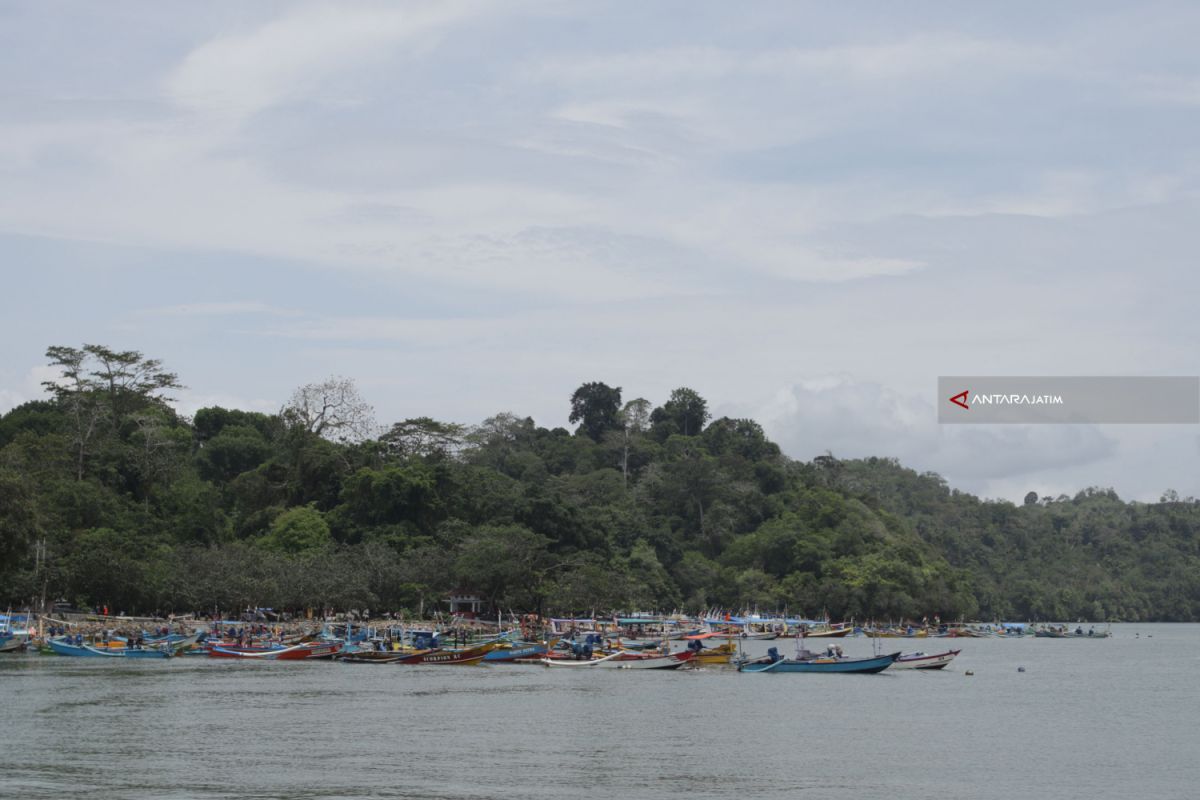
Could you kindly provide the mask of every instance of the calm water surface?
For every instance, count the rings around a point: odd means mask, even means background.
[[[751,675],[713,668],[687,672],[549,670],[539,666],[423,667],[326,663],[243,663],[192,658],[124,663],[0,653],[0,797],[57,798],[84,792],[102,798],[447,798],[689,797],[1000,798],[1195,798],[1200,795],[1200,625],[1128,625],[1115,626],[1109,640],[890,640],[891,649],[965,649],[945,672],[886,672],[877,676]],[[870,655],[869,639],[843,640],[848,655]]]

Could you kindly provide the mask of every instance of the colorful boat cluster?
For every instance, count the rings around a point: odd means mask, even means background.
[[[415,628],[395,623],[371,626],[350,622],[329,624],[319,631],[284,633],[283,628],[229,621],[206,623],[205,628],[124,632],[103,628],[87,637],[62,625],[50,627],[48,636],[26,616],[24,631],[8,616],[0,633],[0,652],[15,652],[32,648],[42,653],[72,657],[154,660],[199,656],[226,663],[239,662],[334,660],[349,664],[450,666],[526,664],[569,670],[671,670],[726,666],[748,674],[821,673],[833,674],[872,674],[889,670],[944,670],[962,652],[959,648],[930,653],[893,651],[882,654],[879,640],[893,638],[1023,637],[1030,634],[1040,638],[1108,638],[1111,632],[1063,626],[1028,626],[1019,623],[969,624],[856,625],[772,617],[721,615],[696,618],[644,616],[603,619],[517,619],[508,631],[497,621],[490,636],[477,624],[469,630],[428,625]],[[761,658],[745,655],[751,642],[796,638],[795,654],[787,658],[773,645]],[[874,640],[873,655],[847,657],[839,641],[859,636]],[[829,640],[820,652],[807,650],[809,640]]]

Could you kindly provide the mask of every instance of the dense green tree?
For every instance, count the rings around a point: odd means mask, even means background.
[[[455,456],[464,445],[467,430],[465,426],[453,423],[440,422],[428,417],[422,417],[405,420],[395,424],[379,437],[380,443],[384,445],[389,456],[396,458],[418,457],[443,459]]]
[[[620,415],[621,407],[621,387],[612,388],[601,382],[589,382],[580,386],[572,395],[569,422],[579,424],[578,433],[587,436],[598,443],[606,433],[621,427]]]
[[[41,530],[34,490],[20,474],[11,470],[0,468],[0,577],[24,557]]]
[[[328,525],[320,512],[310,506],[299,506],[290,509],[279,515],[272,524],[268,533],[260,542],[266,548],[293,554],[328,548],[333,542]]]
[[[672,435],[693,436],[700,434],[710,417],[706,402],[696,391],[682,386],[672,392],[668,401],[651,413],[650,420],[652,433],[660,441],[664,441]]]
[[[548,546],[550,542],[547,538],[519,525],[500,527],[484,527],[458,545],[453,568],[460,589],[479,593],[493,608],[535,608],[540,606],[549,586],[546,582],[546,571],[551,562]]]

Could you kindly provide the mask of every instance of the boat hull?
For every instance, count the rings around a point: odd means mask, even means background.
[[[24,651],[27,646],[27,640],[14,636],[12,637],[6,637],[0,641],[0,652],[17,652]]]
[[[251,660],[301,660],[331,658],[341,651],[342,642],[308,642],[273,650],[261,650],[239,649],[217,646],[210,648],[208,655],[213,658]]]
[[[900,653],[894,653],[889,655],[867,658],[822,659],[799,660],[783,659],[773,662],[752,662],[739,665],[739,672],[764,673],[819,673],[842,674],[871,674],[881,672],[894,664]]]
[[[511,663],[523,659],[535,659],[545,655],[547,651],[546,646],[539,644],[505,649],[497,649],[487,653],[484,658],[484,663]]]
[[[943,653],[931,654],[918,653],[903,655],[894,662],[893,668],[898,669],[936,670],[945,668],[962,650],[951,650]]]
[[[613,666],[619,669],[651,669],[670,670],[677,669],[690,663],[695,655],[689,651],[684,651],[664,656],[639,657],[620,657],[611,662],[606,662],[604,666]]]
[[[482,662],[489,653],[496,649],[498,645],[494,642],[481,646],[457,650],[433,650],[423,655],[418,663],[425,665],[473,665]]]
[[[54,654],[73,657],[122,658],[153,659],[163,659],[171,656],[171,651],[146,648],[122,649],[114,649],[108,650],[91,647],[87,645],[78,646],[62,641],[51,639],[47,643]]]

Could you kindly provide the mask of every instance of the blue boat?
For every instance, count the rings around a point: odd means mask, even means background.
[[[528,658],[539,658],[545,655],[548,648],[542,644],[524,644],[516,643],[512,648],[491,650],[484,656],[483,663],[508,662]]]
[[[70,643],[63,639],[51,639],[47,642],[55,654],[66,656],[81,657],[122,658],[138,658],[157,659],[168,658],[173,654],[168,649],[137,648],[104,649],[91,647],[87,645],[77,645]]]
[[[738,672],[769,673],[796,672],[862,674],[878,673],[890,667],[900,656],[900,652],[885,655],[864,658],[822,657],[790,659],[780,657],[776,649],[772,647],[766,658],[738,664]]]

